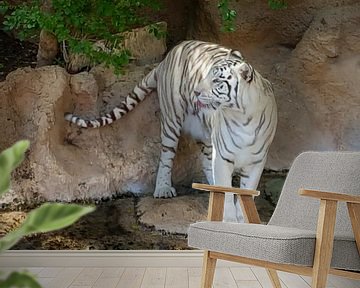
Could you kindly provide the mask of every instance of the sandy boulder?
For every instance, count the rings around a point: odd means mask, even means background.
[[[160,152],[160,137],[159,108],[156,94],[150,95],[137,108],[124,118],[109,126],[98,129],[80,129],[63,120],[64,111],[69,111],[82,116],[95,116],[112,108],[122,100],[132,88],[152,67],[140,66],[131,66],[123,76],[116,76],[109,70],[99,67],[89,73],[85,72],[75,75],[69,75],[63,68],[53,66],[34,69],[20,69],[10,74],[0,87],[0,121],[4,122],[3,136],[0,140],[0,149],[4,149],[19,139],[30,139],[31,147],[25,162],[16,172],[13,185],[13,193],[1,200],[7,202],[15,200],[20,201],[24,199],[33,202],[39,199],[71,201],[77,199],[97,199],[127,192],[153,194]],[[196,153],[196,143],[183,139],[180,145],[175,167],[174,176],[175,183],[189,185],[196,176],[201,174]],[[188,168],[189,157],[194,163],[192,170]]]

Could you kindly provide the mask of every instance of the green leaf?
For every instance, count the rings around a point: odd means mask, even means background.
[[[221,31],[226,32],[231,32],[235,31],[235,25],[236,11],[232,9],[230,9],[229,4],[231,0],[219,0],[218,4],[218,8],[221,16],[222,24]]]
[[[29,213],[21,228],[28,234],[33,233],[43,232],[47,232],[64,228],[69,226],[79,219],[81,217],[95,210],[95,208],[90,206],[83,206],[75,204],[50,203],[46,203]]]
[[[17,288],[15,287],[22,288],[41,288],[41,285],[36,281],[32,275],[26,272],[13,272],[4,280],[0,280],[0,288]]]
[[[268,0],[268,4],[271,9],[275,10],[286,9],[287,7],[287,2],[286,4],[285,0]]]
[[[17,243],[25,234],[23,230],[19,229],[7,233],[3,238],[0,239],[0,251],[3,251],[9,249]]]
[[[234,10],[230,10],[229,13],[229,17],[231,18],[235,18],[237,14],[238,13]]]
[[[75,222],[81,217],[95,210],[95,207],[77,205],[77,204],[46,203],[38,208],[30,212],[28,216],[21,226],[16,230],[9,233],[7,235],[0,239],[0,251],[7,250],[17,243],[22,237],[34,233],[47,232],[64,228],[69,226]]]
[[[0,154],[0,196],[6,192],[7,192],[10,186],[10,181],[11,173],[23,160],[25,156],[25,153],[29,146],[31,142],[24,140],[16,143],[11,147],[7,149]]]
[[[7,10],[8,12],[9,6],[4,1],[0,1],[0,14],[4,14],[2,15],[6,14]]]

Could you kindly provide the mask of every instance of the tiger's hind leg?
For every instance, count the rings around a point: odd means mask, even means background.
[[[172,182],[171,177],[172,173],[173,161],[175,156],[182,127],[176,122],[163,120],[161,127],[161,142],[162,146],[158,171],[157,175],[155,191],[153,195],[156,198],[171,198],[177,196],[176,191],[174,187],[172,187]]]

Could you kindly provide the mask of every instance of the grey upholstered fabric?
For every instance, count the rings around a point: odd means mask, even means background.
[[[326,191],[356,195],[360,195],[360,153],[356,152],[306,152],[299,155],[295,160],[290,170],[284,185],[279,201],[269,224],[273,225],[303,229],[316,230],[317,220],[319,205],[319,200],[298,195],[299,188],[312,189]],[[351,225],[345,203],[339,203],[337,217],[336,234],[353,237]]]
[[[200,222],[190,225],[188,242],[190,246],[201,249],[205,249],[254,259],[258,259],[278,263],[303,265],[308,266],[312,266],[315,246],[315,232],[308,230],[270,225],[246,224],[215,222]],[[354,239],[345,237],[339,237],[334,243],[334,250],[333,254],[332,267],[358,271],[360,270],[360,259]]]
[[[302,265],[312,265],[313,251],[319,205],[319,200],[298,195],[299,188],[338,192],[356,195],[360,195],[360,153],[354,152],[307,152],[299,155],[295,160],[290,170],[284,185],[278,204],[268,226],[249,224],[234,224],[218,222],[192,224],[189,230],[189,245],[196,248],[205,249],[252,258],[267,260],[280,263],[292,263]],[[335,233],[335,238],[332,267],[337,268],[360,271],[360,257],[355,244],[354,237],[345,203],[339,203]]]

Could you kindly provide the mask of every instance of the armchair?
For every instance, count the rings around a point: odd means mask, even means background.
[[[276,270],[295,273],[302,275],[312,276],[312,288],[325,288],[328,274],[336,275],[360,280],[360,153],[352,152],[307,152],[299,155],[295,160],[289,172],[276,208],[272,217],[267,225],[262,225],[252,197],[259,195],[258,191],[201,184],[193,184],[193,188],[210,191],[209,212],[207,221],[190,224],[188,240],[190,246],[204,250],[202,288],[208,288],[212,286],[213,279],[217,258],[266,268],[274,288],[282,288]],[[228,192],[235,193],[239,197],[245,218],[247,223],[227,223],[222,221],[224,202],[224,195]]]

